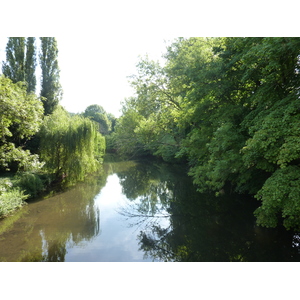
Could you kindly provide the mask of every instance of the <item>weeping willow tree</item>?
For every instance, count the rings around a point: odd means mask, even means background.
[[[89,173],[96,171],[102,161],[105,150],[105,138],[98,132],[97,127],[93,121],[79,116],[70,116],[62,107],[58,106],[56,110],[50,115],[45,117],[44,121],[39,134],[41,140],[40,145],[40,157],[45,163],[45,168],[47,172],[53,174],[56,180],[63,180],[69,184],[83,179]]]

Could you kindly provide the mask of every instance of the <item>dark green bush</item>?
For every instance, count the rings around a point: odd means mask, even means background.
[[[35,197],[42,192],[45,188],[45,186],[41,178],[38,174],[27,172],[22,172],[17,175],[16,180],[16,185],[20,187],[25,193],[30,195],[30,197]]]

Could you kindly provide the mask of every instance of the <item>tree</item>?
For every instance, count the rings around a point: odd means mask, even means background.
[[[97,130],[97,128],[92,120],[78,116],[70,116],[62,107],[58,106],[52,114],[45,117],[39,134],[40,140],[40,155],[42,160],[45,161],[45,169],[58,180],[63,180],[68,183],[72,183],[83,179],[89,173],[96,171],[102,160],[105,150],[105,139]]]
[[[9,78],[15,83],[20,81],[27,82],[27,92],[35,92],[36,82],[35,72],[36,64],[35,37],[29,37],[26,39],[23,37],[10,37],[7,44],[6,49],[6,62],[3,62],[2,69],[4,75]]]
[[[13,163],[17,164],[17,168],[27,170],[29,170],[40,167],[37,155],[32,155],[28,150],[24,150],[24,146],[27,140],[29,139],[38,131],[42,121],[43,109],[41,102],[38,99],[33,93],[27,94],[26,87],[22,82],[14,83],[8,78],[1,76],[0,79],[0,141],[0,167],[9,169]]]
[[[135,90],[135,96],[124,100],[123,111],[124,118],[119,122],[129,121],[134,115],[138,116],[139,121],[131,132],[127,134],[124,132],[121,134],[120,126],[117,126],[117,134],[122,140],[124,136],[130,135],[131,144],[135,140],[136,147],[138,144],[140,149],[144,148],[145,153],[149,153],[156,156],[161,157],[166,161],[172,161],[176,160],[176,154],[179,149],[180,140],[182,136],[181,130],[176,127],[176,118],[178,113],[181,109],[180,104],[180,99],[171,85],[170,87],[170,81],[165,70],[156,62],[149,60],[147,56],[139,62],[137,66],[137,75],[131,76],[131,84]],[[124,150],[124,143],[119,143],[120,151]]]
[[[92,104],[94,105],[89,105],[86,109],[84,113],[84,115],[85,113],[87,117],[88,116],[92,117],[96,115],[97,113],[104,114],[106,113],[103,107],[97,104]]]
[[[94,121],[99,125],[99,129],[100,133],[104,135],[108,135],[112,130],[112,124],[111,115],[110,117],[103,108],[102,106],[95,104],[93,105],[88,106],[83,114],[83,116],[88,118]]]
[[[41,43],[40,61],[42,72],[41,89],[41,93],[40,93],[44,107],[44,114],[47,115],[51,114],[55,109],[59,102],[62,95],[62,91],[61,86],[59,82],[59,74],[60,72],[58,64],[58,53],[57,42],[54,37],[40,37]]]
[[[116,127],[115,135],[116,139],[115,143],[117,147],[119,154],[123,155],[132,156],[136,156],[149,154],[149,152],[144,150],[144,146],[136,137],[135,131],[141,121],[143,117],[132,109],[131,110],[127,110],[125,114],[119,118]]]
[[[25,69],[26,70],[25,75],[25,80],[27,83],[27,91],[30,92],[35,92],[36,86],[36,78],[35,74],[36,66],[36,55],[35,42],[35,38],[33,37],[28,37],[26,46],[27,46],[26,54]]]
[[[21,81],[25,82],[25,38],[23,37],[10,37],[8,40],[6,48],[6,62],[3,62],[2,70],[4,75],[9,78],[15,83]]]

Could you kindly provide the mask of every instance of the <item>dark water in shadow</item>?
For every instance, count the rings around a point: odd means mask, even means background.
[[[197,193],[183,167],[148,161],[138,162],[123,162],[105,163],[101,172],[63,193],[30,203],[11,217],[0,221],[0,261],[81,261],[85,262],[108,261],[112,262],[157,261],[274,261],[300,261],[300,236],[294,232],[287,232],[283,228],[271,229],[256,227],[253,211],[258,204],[248,196],[238,195],[224,195],[217,198],[213,195]]]

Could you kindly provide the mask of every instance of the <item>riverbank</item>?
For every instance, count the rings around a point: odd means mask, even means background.
[[[50,176],[45,174],[39,174],[27,172],[22,172],[18,173],[4,173],[0,175],[0,218],[3,218],[14,213],[18,209],[22,207],[28,203],[25,201],[36,197],[47,190],[51,181]]]
[[[17,210],[26,205],[28,201],[32,201],[38,197],[45,196],[62,190],[69,185],[63,180],[66,178],[57,179],[51,174],[44,173],[22,172],[15,173],[4,173],[0,174],[0,219],[11,215],[17,211]]]

